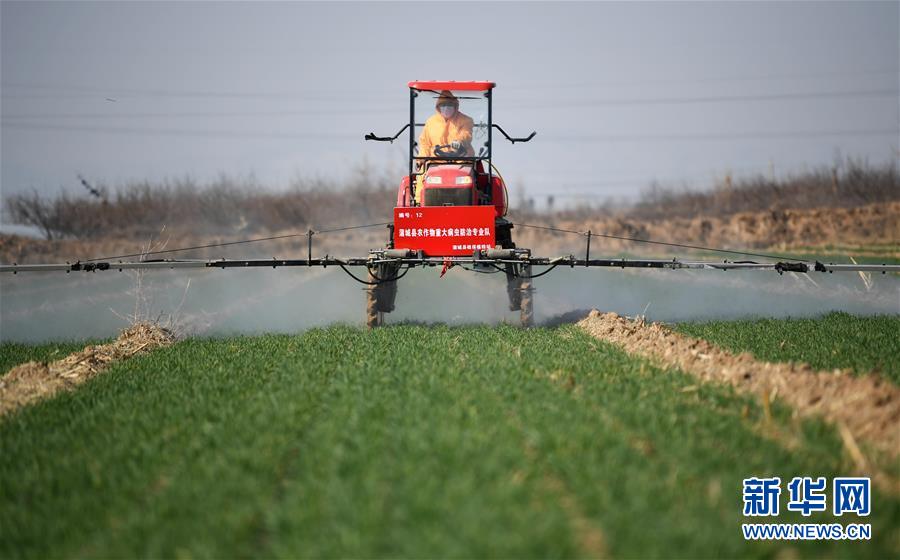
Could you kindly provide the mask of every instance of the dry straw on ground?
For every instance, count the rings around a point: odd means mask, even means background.
[[[21,407],[51,396],[61,391],[70,389],[88,380],[114,363],[151,350],[171,344],[174,338],[170,331],[161,327],[147,323],[138,323],[124,330],[116,340],[107,344],[89,346],[62,359],[50,363],[30,362],[15,367],[0,378],[0,417],[10,413]]]
[[[765,406],[771,400],[777,398],[791,407],[800,417],[821,416],[837,426],[848,453],[860,469],[867,468],[867,462],[856,442],[860,440],[894,461],[900,453],[900,388],[876,375],[853,376],[848,371],[836,370],[832,372],[817,371],[805,364],[785,363],[770,363],[757,360],[748,353],[733,354],[704,341],[679,334],[658,323],[647,324],[642,320],[631,320],[613,313],[604,313],[594,310],[577,325],[597,338],[611,342],[631,352],[643,355],[666,367],[676,367],[707,382],[728,383],[740,391],[760,395]]]

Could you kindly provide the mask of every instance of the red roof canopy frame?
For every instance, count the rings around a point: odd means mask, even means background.
[[[412,81],[408,83],[408,87],[419,90],[429,90],[438,91],[442,90],[461,91],[488,91],[496,86],[495,82],[483,81]]]

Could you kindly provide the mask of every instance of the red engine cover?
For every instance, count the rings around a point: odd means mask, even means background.
[[[506,215],[508,208],[508,201],[506,195],[506,190],[502,179],[498,176],[494,174],[491,189],[493,204],[496,211],[496,217],[502,217]],[[396,207],[408,207],[412,206],[412,197],[409,185],[409,176],[404,176],[401,180],[398,190],[396,202]],[[483,191],[487,190],[488,176],[481,168],[479,163],[479,167],[476,180],[479,188]]]
[[[475,250],[493,248],[495,244],[495,208],[491,206],[437,206],[431,207],[394,208],[394,247],[400,249],[423,250],[426,256],[460,256],[471,255]]]

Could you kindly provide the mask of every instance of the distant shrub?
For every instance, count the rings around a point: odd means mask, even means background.
[[[655,185],[643,193],[641,199],[627,212],[630,216],[640,218],[711,216],[725,217],[739,212],[830,207],[849,208],[900,199],[900,176],[895,162],[879,167],[868,166],[865,162],[850,159],[839,167],[818,170],[781,179],[768,179],[762,176],[733,182],[727,178],[710,191],[698,191],[669,189]]]
[[[357,168],[351,178],[343,182],[324,179],[295,179],[285,191],[273,191],[262,186],[253,178],[233,178],[224,176],[204,185],[187,178],[154,184],[147,181],[127,184],[114,189],[99,184],[97,189],[83,181],[89,192],[84,196],[61,194],[46,198],[35,192],[8,196],[4,208],[12,223],[38,227],[48,239],[93,239],[113,236],[134,239],[147,239],[165,226],[169,231],[187,231],[198,236],[241,234],[361,224],[390,220],[400,173],[384,170],[376,171],[364,165]],[[586,220],[617,214],[630,219],[676,218],[700,216],[728,216],[739,212],[830,207],[847,208],[900,199],[900,174],[895,163],[875,167],[850,159],[838,168],[818,170],[777,180],[759,177],[732,182],[729,178],[710,191],[677,190],[653,185],[633,206],[609,203],[556,210],[537,210],[531,199],[512,201],[516,220]]]
[[[38,227],[48,239],[92,239],[113,236],[132,238],[146,238],[155,234],[164,226],[171,231],[188,231],[199,236],[313,228],[390,220],[398,178],[379,176],[361,169],[351,180],[341,184],[318,179],[296,179],[282,192],[269,191],[253,179],[236,179],[223,176],[208,184],[199,184],[189,179],[166,181],[160,184],[145,182],[132,183],[114,189],[111,197],[79,197],[63,193],[53,197],[44,197],[35,192],[8,196],[4,206],[11,222]]]

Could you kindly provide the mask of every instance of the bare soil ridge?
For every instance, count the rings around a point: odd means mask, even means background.
[[[849,245],[864,246],[900,243],[900,200],[850,208],[819,208],[774,210],[759,212],[741,212],[725,216],[698,216],[687,218],[651,219],[617,216],[601,217],[595,220],[565,220],[552,223],[554,227],[575,231],[600,233],[618,236],[677,243],[696,244],[728,249],[755,249],[786,250],[793,247],[811,247],[831,245]],[[520,228],[515,232],[517,243],[521,246],[551,245],[574,250],[584,245],[584,241],[573,235],[559,235],[551,237],[541,230]],[[594,239],[593,251],[605,252],[636,249],[637,245],[632,242],[609,239]]]
[[[170,345],[175,340],[170,331],[149,323],[139,323],[128,328],[113,342],[101,345],[91,345],[80,351],[53,362],[29,362],[15,367],[0,378],[0,418],[18,409],[62,391],[69,390],[93,377],[115,363],[158,348]]]
[[[867,463],[855,441],[859,439],[892,460],[900,456],[900,388],[876,375],[854,376],[847,370],[817,371],[805,364],[762,362],[745,352],[735,355],[708,342],[679,334],[658,323],[647,324],[642,320],[632,320],[613,313],[604,313],[594,310],[577,325],[596,338],[616,344],[628,352],[642,355],[666,367],[675,367],[706,382],[728,383],[741,392],[761,395],[765,404],[776,397],[791,407],[801,417],[820,416],[837,426],[849,453],[860,468]]]

